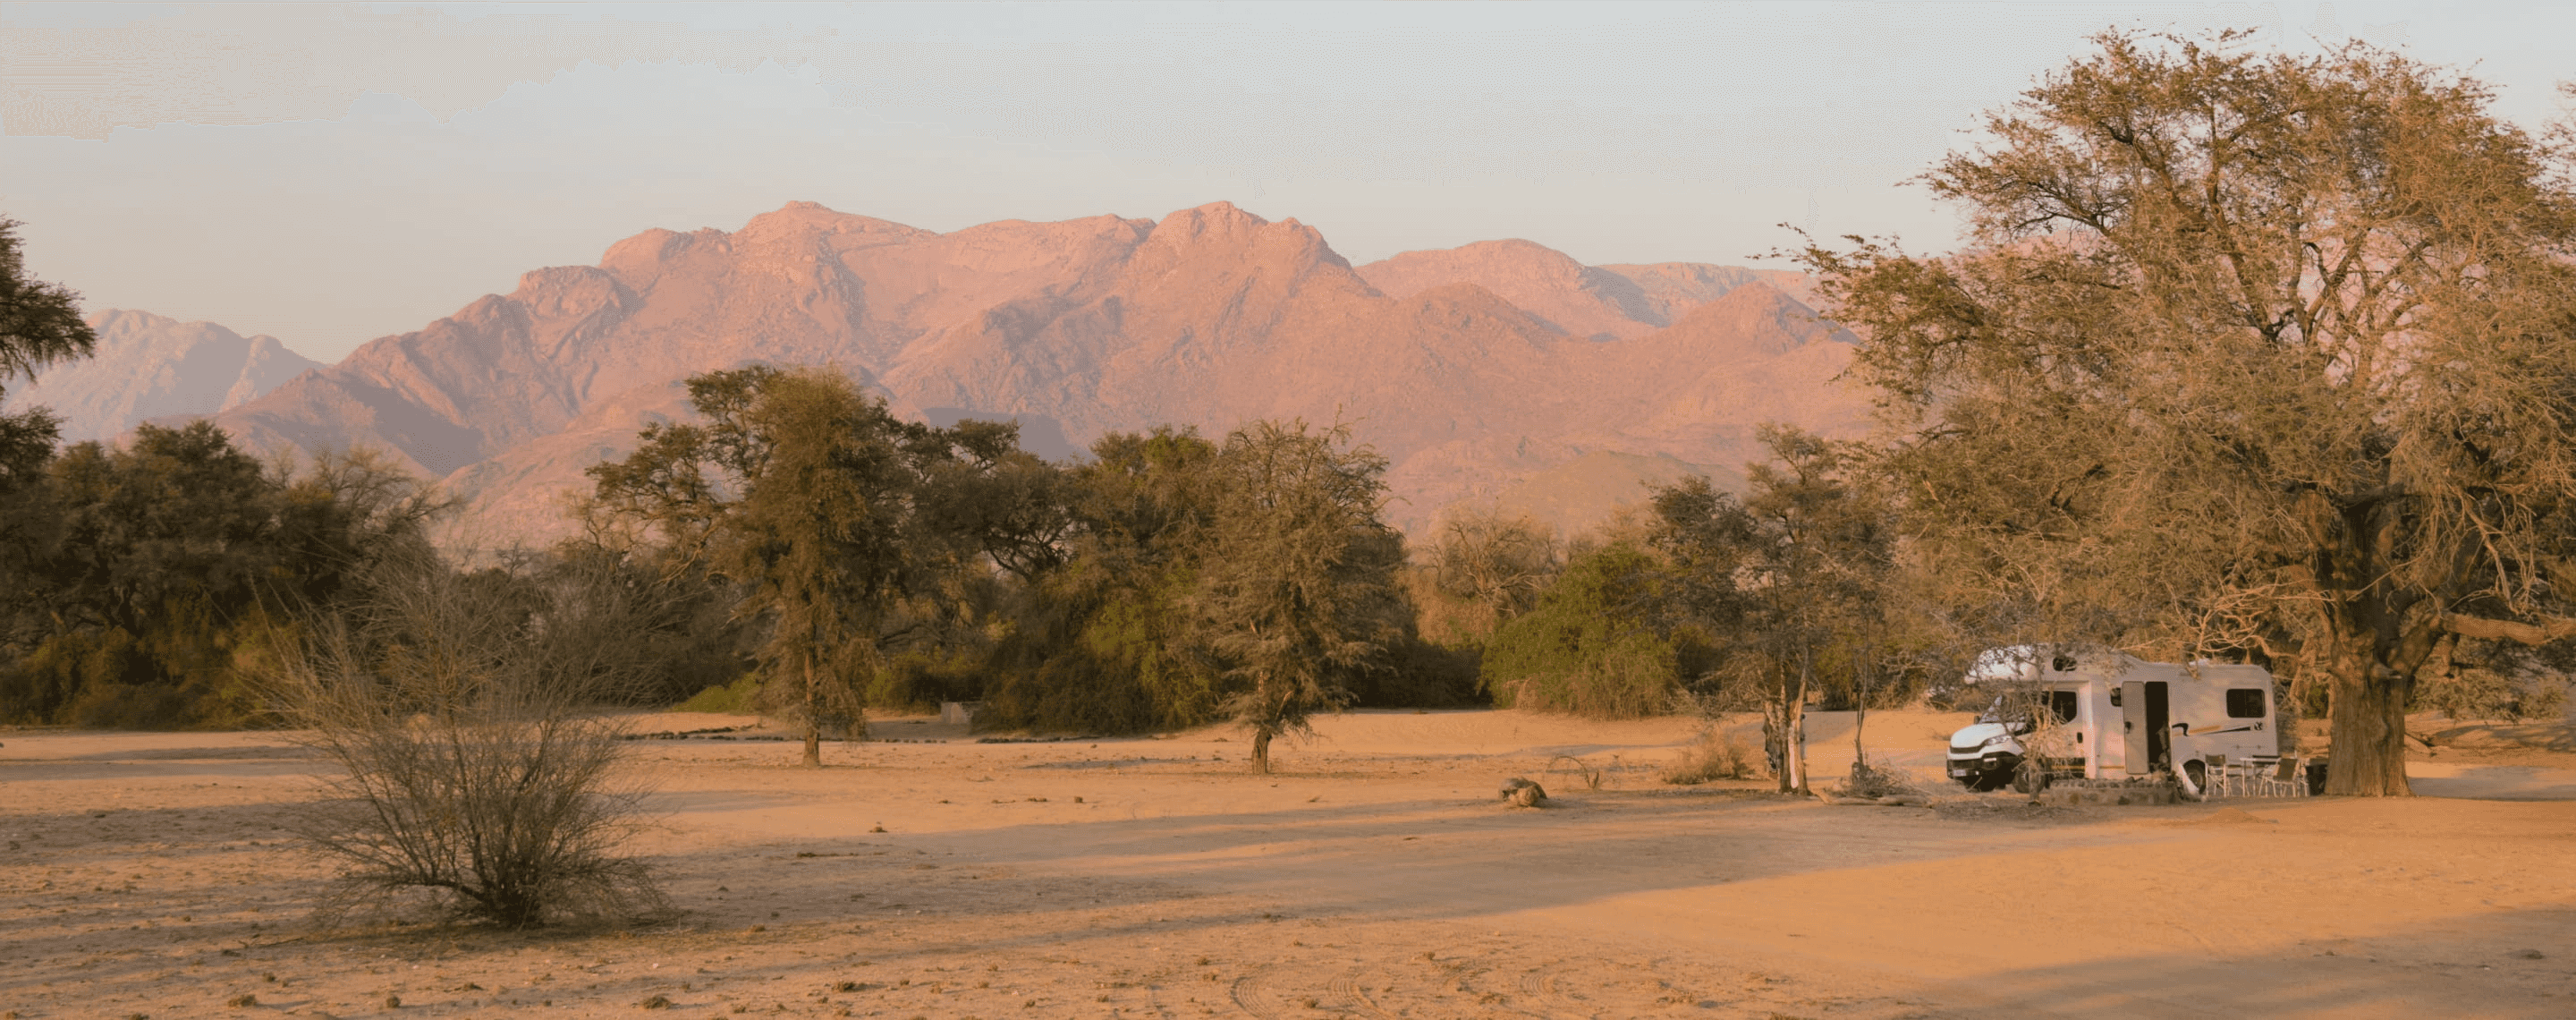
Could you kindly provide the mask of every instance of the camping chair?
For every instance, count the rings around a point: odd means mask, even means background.
[[[2271,773],[2254,778],[2262,796],[2299,797],[2308,796],[2308,787],[2305,774],[2305,758],[2284,757],[2280,759],[2275,769]]]
[[[2209,754],[2204,756],[2203,788],[2201,794],[2210,798],[2228,796],[2231,787],[2228,765],[2228,756],[2223,754]]]

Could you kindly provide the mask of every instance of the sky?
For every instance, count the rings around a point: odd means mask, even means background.
[[[612,242],[652,227],[735,229],[756,214],[800,200],[943,232],[1000,219],[1057,220],[1108,213],[1149,218],[1216,200],[1313,225],[1353,263],[1482,240],[1525,237],[1591,263],[1690,261],[1745,265],[1796,238],[1781,223],[1829,234],[1892,235],[1925,252],[1955,243],[1958,219],[1907,182],[1946,152],[1973,144],[1979,116],[2082,53],[2099,30],[2254,29],[2260,45],[2306,51],[2354,38],[2467,71],[2497,87],[2497,113],[2534,129],[2566,109],[2555,83],[2576,78],[2576,5],[2440,3],[2147,4],[1581,3],[560,4],[444,5],[0,3],[0,216],[15,219],[35,275],[82,291],[86,309],[128,308],[275,336],[305,355],[332,362],[368,339],[417,329],[540,266],[594,263]]]

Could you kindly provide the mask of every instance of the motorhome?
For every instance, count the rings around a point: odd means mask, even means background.
[[[2207,757],[2223,754],[2228,762],[2269,768],[2281,754],[2273,677],[2261,666],[2199,662],[2187,664],[2150,663],[2116,653],[2069,654],[2025,646],[1987,651],[1965,677],[1970,687],[1998,690],[1985,714],[1950,737],[1946,763],[1949,777],[1973,789],[1994,790],[2023,777],[2022,762],[2035,755],[2048,777],[2098,779],[2173,774],[2198,789],[2205,788]]]

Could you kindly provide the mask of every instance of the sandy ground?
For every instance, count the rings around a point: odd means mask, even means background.
[[[982,743],[923,719],[880,722],[875,743],[826,745],[827,770],[797,769],[794,744],[705,738],[635,742],[634,770],[659,785],[660,826],[641,843],[684,916],[642,931],[513,933],[437,927],[319,933],[303,917],[325,867],[289,842],[280,821],[311,793],[316,763],[271,734],[0,733],[0,1014],[20,1017],[627,1016],[658,995],[673,1013],[918,1017],[1833,1017],[2106,1016],[2567,1017],[2576,1007],[2576,753],[2456,749],[2415,765],[2420,799],[2251,801],[2144,808],[2034,809],[2010,797],[1955,795],[1932,809],[1831,806],[1770,796],[1753,783],[1671,788],[1652,777],[1693,735],[1679,720],[1599,725],[1509,712],[1356,713],[1321,720],[1319,739],[1278,747],[1282,775],[1249,776],[1239,733],[1050,743]],[[1873,754],[1928,768],[1957,716],[1877,712],[1867,727]],[[1491,801],[1499,779],[1537,777],[1556,797],[1547,810],[1508,810]],[[1814,762],[1828,775],[1849,761],[1848,717],[1816,720]],[[652,716],[637,725],[668,731],[743,724],[730,717]]]

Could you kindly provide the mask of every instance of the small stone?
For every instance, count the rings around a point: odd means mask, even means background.
[[[402,1006],[402,1002],[398,996],[394,995],[387,995],[383,1002],[384,1009],[397,1009]]]
[[[639,1007],[646,1010],[661,1010],[671,1008],[672,1002],[665,996],[657,994],[640,1001]]]
[[[2526,949],[2514,954],[2517,958],[2538,960],[2546,958],[2543,953],[2535,949]]]
[[[254,994],[244,993],[226,1001],[226,1006],[233,1008],[243,1008],[259,1006],[259,1002]]]

